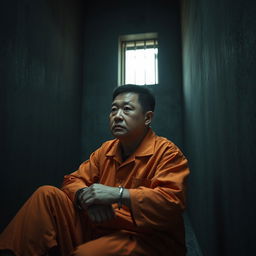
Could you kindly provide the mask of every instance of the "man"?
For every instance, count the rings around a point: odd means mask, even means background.
[[[133,85],[125,85],[116,88],[113,93],[112,107],[109,117],[110,128],[113,135],[116,139],[105,142],[100,148],[93,152],[88,160],[81,164],[78,170],[64,177],[64,181],[61,189],[50,186],[42,186],[31,196],[0,236],[0,250],[11,250],[16,256],[39,256],[47,254],[51,248],[58,249],[61,255],[90,256],[118,256],[128,255],[135,256],[139,255],[154,256],[166,255],[179,256],[186,254],[182,213],[184,208],[185,180],[189,172],[187,160],[177,146],[167,139],[156,135],[150,127],[154,113],[155,99],[151,92],[144,87]]]

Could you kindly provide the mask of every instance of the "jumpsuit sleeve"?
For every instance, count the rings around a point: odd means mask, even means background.
[[[99,179],[99,172],[98,163],[97,165],[98,160],[99,150],[98,150],[91,154],[90,158],[82,163],[77,170],[70,174],[64,176],[64,179],[61,188],[61,190],[65,192],[71,200],[71,201],[75,202],[75,196],[77,191],[82,188],[87,187],[88,187],[94,183],[97,183]]]
[[[165,150],[165,151],[157,167],[154,177],[152,178],[150,187],[141,186],[134,189],[129,189],[131,201],[131,213],[137,226],[143,228],[155,228],[163,230],[176,227],[181,220],[182,213],[185,207],[185,182],[186,178],[189,173],[188,163],[186,159],[179,149],[172,150],[174,149],[170,147]]]

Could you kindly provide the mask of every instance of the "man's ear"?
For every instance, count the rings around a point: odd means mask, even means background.
[[[152,111],[147,111],[145,114],[145,124],[146,126],[150,126],[151,123],[154,115],[154,112]]]

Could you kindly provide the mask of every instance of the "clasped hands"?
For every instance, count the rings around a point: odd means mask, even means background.
[[[115,212],[112,206],[112,204],[117,202],[119,198],[119,188],[117,187],[112,187],[96,183],[87,188],[86,187],[78,197],[78,200],[80,205],[82,209],[86,210],[91,221],[99,223],[105,221],[115,218]]]

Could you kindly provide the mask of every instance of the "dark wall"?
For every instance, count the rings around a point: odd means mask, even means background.
[[[167,137],[172,140],[178,145],[182,147],[182,126],[181,71],[181,53],[179,5],[177,1],[106,1],[99,4],[88,7],[86,15],[85,28],[85,47],[83,107],[83,115],[82,138],[83,144],[82,153],[82,158],[86,159],[92,151],[98,147],[107,139],[111,139],[108,126],[108,116],[111,104],[111,97],[113,89],[117,86],[118,70],[118,37],[121,35],[152,32],[157,32],[159,36],[159,85],[150,87],[155,93],[157,98],[157,102],[155,119],[153,123],[153,127],[158,134]]]
[[[255,204],[256,186],[256,177],[255,166],[256,152],[255,148],[256,140],[256,71],[256,21],[255,17],[256,9],[255,1],[230,0],[222,1],[198,0],[184,0],[182,8],[183,65],[185,121],[185,148],[191,167],[191,173],[189,187],[189,215],[204,254],[208,256],[225,255],[251,255],[255,253],[255,224],[256,208]]]
[[[51,1],[43,0],[35,1],[17,0],[15,1],[2,1],[0,11],[0,71],[1,143],[1,181],[0,192],[1,196],[0,227],[2,229],[28,197],[38,186],[45,184],[59,185],[64,175],[76,169],[80,161],[80,118],[82,75],[82,64],[83,60],[82,51],[83,38],[82,33],[82,10],[80,1]]]

